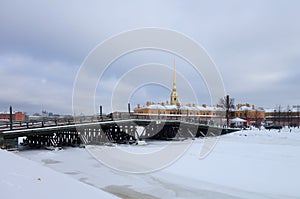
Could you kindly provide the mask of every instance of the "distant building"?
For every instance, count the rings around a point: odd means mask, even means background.
[[[139,103],[134,110],[134,114],[143,117],[147,118],[160,117],[164,117],[167,119],[174,119],[172,118],[181,119],[186,119],[196,121],[203,123],[210,123],[213,119],[216,124],[223,125],[226,123],[225,118],[225,108],[221,105],[211,106],[205,105],[207,104],[199,105],[193,104],[181,105],[179,101],[179,96],[176,89],[176,65],[174,60],[174,70],[172,91],[170,97],[170,103],[166,102],[159,103],[155,103],[148,101],[145,106],[141,106]],[[253,105],[247,104],[238,104],[236,108],[230,109],[230,120],[237,117],[246,121],[246,125],[261,125],[261,124],[265,117],[265,112],[263,108],[257,108]]]
[[[195,121],[202,121],[207,124],[211,119],[218,117],[219,113],[224,110],[220,107],[210,107],[204,104],[201,106],[194,104],[181,105],[179,101],[179,96],[177,92],[176,85],[176,65],[174,60],[174,67],[173,82],[172,91],[170,95],[170,102],[155,103],[148,101],[145,106],[141,106],[139,103],[134,110],[134,114],[143,117],[143,116],[147,118],[152,117],[164,117],[167,119],[187,119]]]
[[[12,120],[15,122],[16,121],[21,121],[21,122],[25,121],[26,117],[24,113],[20,112],[13,112],[12,116]],[[10,118],[10,113],[0,113],[0,121],[5,122],[9,122]]]
[[[247,103],[245,104],[237,104],[236,108],[231,110],[230,112],[231,116],[231,120],[234,116],[235,119],[237,117],[246,120],[247,125],[261,125],[265,117],[265,111],[263,108],[259,107],[257,108],[253,105]]]
[[[270,125],[292,126],[300,126],[300,106],[298,105],[294,105],[296,106],[286,107],[288,108],[283,108],[279,106],[277,108],[273,109],[266,109],[265,115],[266,123]]]

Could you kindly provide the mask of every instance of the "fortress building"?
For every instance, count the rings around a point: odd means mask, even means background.
[[[185,105],[181,105],[178,94],[176,86],[176,64],[174,59],[173,83],[172,90],[170,96],[170,101],[159,103],[155,103],[148,101],[144,107],[138,104],[134,111],[134,115],[144,118],[160,118],[182,120],[197,122],[205,124],[209,124],[213,123],[217,125],[222,125],[226,124],[225,114],[226,110],[224,106],[222,105],[209,106],[205,104],[199,105],[192,103]],[[239,104],[235,107],[230,109],[229,114],[230,119],[236,118],[240,118],[246,121],[244,125],[248,125],[255,124],[260,125],[263,120],[265,116],[265,111],[261,108],[257,108],[253,105],[247,104]]]
[[[176,63],[174,59],[173,83],[172,90],[170,96],[170,101],[159,103],[155,103],[148,101],[145,106],[141,106],[139,103],[134,110],[134,114],[140,116],[147,118],[152,117],[164,117],[167,119],[185,119],[189,118],[191,120],[195,121],[202,120],[206,122],[214,117],[218,114],[223,110],[219,107],[210,107],[204,104],[201,106],[194,104],[188,104],[182,106],[179,100],[179,97],[176,86],[177,82],[176,81]]]

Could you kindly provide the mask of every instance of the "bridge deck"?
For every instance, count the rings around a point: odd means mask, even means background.
[[[217,136],[223,134],[229,133],[237,130],[231,129],[227,129],[179,120],[160,120],[138,119],[127,119],[123,120],[101,121],[86,123],[82,123],[59,126],[48,126],[33,128],[11,130],[0,132],[0,146],[11,145],[12,143],[16,144],[18,137],[27,137],[29,143],[53,145],[60,143],[64,144],[79,143],[79,138],[85,144],[91,144],[107,142],[125,143],[134,141],[137,139],[172,139],[176,137],[184,137]],[[137,132],[137,127],[144,127],[144,131],[139,134]]]

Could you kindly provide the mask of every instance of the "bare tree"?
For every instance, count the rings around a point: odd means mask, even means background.
[[[229,112],[231,108],[234,108],[234,98],[230,98],[229,95],[227,95],[220,99],[220,105],[221,105],[225,108],[226,112],[226,116],[227,126],[229,126]]]
[[[278,122],[280,126],[281,124],[281,105],[278,105]]]
[[[259,127],[258,123],[258,119],[260,116],[260,114],[258,110],[256,108],[255,110],[255,121],[256,127]],[[261,126],[261,123],[260,124]]]

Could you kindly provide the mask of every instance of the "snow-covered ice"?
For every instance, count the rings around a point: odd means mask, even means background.
[[[133,174],[117,171],[107,167],[90,155],[86,149],[76,148],[67,148],[61,151],[29,150],[19,151],[18,155],[39,163],[56,171],[55,176],[59,171],[61,179],[70,180],[67,176],[78,180],[78,187],[81,181],[89,186],[91,192],[104,190],[122,198],[300,198],[300,192],[300,131],[297,127],[291,131],[287,127],[279,132],[275,130],[250,130],[240,131],[220,137],[212,152],[206,158],[200,159],[200,151],[205,139],[213,138],[197,138],[183,156],[171,165],[158,171],[145,174]],[[149,142],[144,146],[117,145],[127,151],[136,151],[140,153],[144,150],[155,150],[155,146],[162,147],[163,142]],[[34,183],[26,185],[28,188],[37,186],[36,184],[46,181],[47,176],[43,176],[44,172],[48,168],[40,167],[41,171],[33,174],[31,178],[26,178],[26,183],[31,179]],[[4,175],[7,183],[14,176],[12,168],[10,175]],[[29,164],[38,165],[28,161],[16,168],[20,169]],[[14,188],[18,190],[18,186],[25,186],[21,183],[12,182]],[[50,186],[62,186],[63,180]],[[87,191],[87,186],[81,186]],[[6,183],[1,179],[2,185]]]
[[[0,197],[13,199],[20,198],[42,199],[65,198],[117,198],[117,197],[96,188],[80,182],[65,175],[43,166],[35,162],[26,159],[6,151],[0,150],[0,161],[1,159],[0,168],[1,173],[0,182]]]

